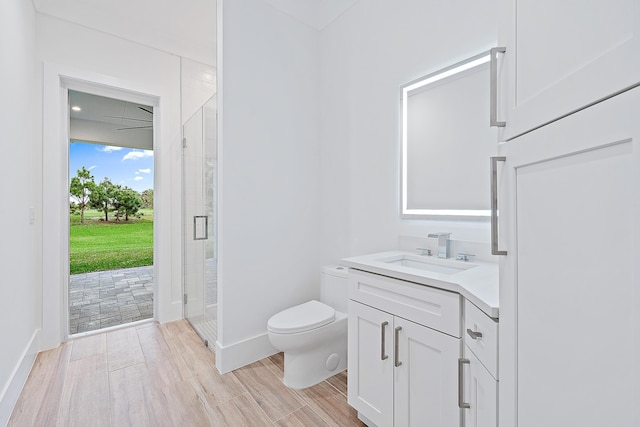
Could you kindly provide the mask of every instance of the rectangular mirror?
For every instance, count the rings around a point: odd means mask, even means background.
[[[403,218],[428,218],[436,216],[490,217],[490,196],[488,162],[489,157],[497,154],[497,129],[489,127],[489,53],[486,52],[404,85],[401,89],[402,115],[401,214]]]

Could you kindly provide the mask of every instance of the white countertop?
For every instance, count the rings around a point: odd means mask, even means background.
[[[498,264],[485,262],[470,261],[465,264],[473,267],[453,274],[446,274],[405,266],[389,263],[382,260],[405,255],[416,257],[415,253],[400,251],[388,251],[342,259],[339,264],[351,268],[441,289],[458,293],[471,302],[492,318],[499,318],[499,281]],[[458,264],[463,261],[450,260]],[[439,261],[435,257],[431,257],[435,262]]]

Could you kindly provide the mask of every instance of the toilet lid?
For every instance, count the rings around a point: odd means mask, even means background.
[[[313,300],[287,309],[271,317],[268,322],[268,330],[275,333],[282,333],[291,334],[306,331],[320,327],[335,321],[335,310],[331,307],[318,301]]]

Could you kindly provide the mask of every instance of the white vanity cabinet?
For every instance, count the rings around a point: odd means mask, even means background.
[[[506,47],[506,53],[498,58],[498,73],[500,81],[498,121],[506,121],[501,140],[507,140],[603,99],[640,82],[640,2],[633,0],[614,0],[589,2],[544,0],[502,0],[499,4],[500,21],[499,44]]]
[[[464,376],[465,363],[461,365],[463,378],[467,378],[464,385],[463,403],[469,406],[465,409],[464,420],[464,427],[496,427],[498,418],[498,381],[493,377],[482,363],[466,345],[464,351],[464,358],[460,360],[468,363],[468,373]]]
[[[359,413],[360,418],[371,426],[384,427],[424,426],[459,427],[461,422],[461,412],[458,406],[457,364],[461,353],[460,322],[460,298],[459,294],[351,269],[349,276],[349,336],[348,401]]]
[[[465,313],[463,357],[459,361],[459,378],[461,390],[459,406],[465,410],[464,417],[464,427],[497,427],[498,417],[498,322],[481,312],[476,306],[465,300],[464,309]]]

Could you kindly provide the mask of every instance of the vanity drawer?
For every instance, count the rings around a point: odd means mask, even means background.
[[[461,337],[460,323],[461,306],[459,294],[438,289],[410,282],[390,278],[383,276],[350,269],[348,283],[349,298],[414,322],[448,334],[455,337]]]
[[[498,380],[498,322],[488,316],[473,304],[466,299],[464,304],[465,316],[465,321],[463,334],[465,343],[492,375]]]

